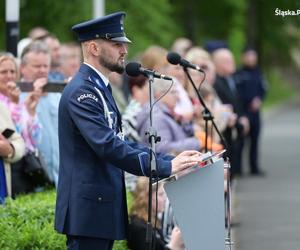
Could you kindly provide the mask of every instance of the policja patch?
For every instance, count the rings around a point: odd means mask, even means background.
[[[96,101],[97,103],[98,101],[98,99],[94,94],[88,93],[84,94],[81,94],[77,99],[78,102],[80,102],[86,99],[91,99]]]

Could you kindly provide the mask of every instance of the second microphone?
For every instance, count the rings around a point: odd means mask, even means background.
[[[127,64],[125,69],[127,74],[130,76],[137,76],[141,74],[147,77],[149,77],[151,74],[154,78],[158,78],[166,80],[172,81],[174,80],[170,77],[159,73],[153,70],[147,69],[142,67],[140,63],[135,62],[131,62]]]

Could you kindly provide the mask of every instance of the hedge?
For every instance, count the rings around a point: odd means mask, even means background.
[[[19,196],[16,200],[6,199],[6,202],[4,206],[0,206],[0,250],[55,250],[66,249],[65,240],[65,236],[57,233],[54,229],[54,216],[55,200],[56,194],[54,190],[45,191],[28,195]],[[116,241],[113,250],[127,250],[126,243],[125,241]],[[128,193],[129,200],[131,202],[131,197]]]

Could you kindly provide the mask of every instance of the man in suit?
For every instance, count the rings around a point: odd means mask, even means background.
[[[55,221],[55,228],[59,232],[67,235],[67,249],[93,250],[98,249],[112,249],[114,239],[125,239],[128,222],[127,216],[126,195],[124,180],[124,170],[136,175],[150,175],[149,163],[150,153],[148,148],[127,141],[122,137],[121,116],[111,92],[108,77],[111,72],[123,73],[124,69],[125,57],[127,53],[127,44],[131,42],[125,35],[123,26],[124,12],[118,12],[107,16],[75,25],[72,29],[76,33],[81,44],[84,59],[79,71],[70,82],[63,92],[59,107],[59,130],[60,162]],[[157,176],[163,178],[181,169],[198,163],[200,159],[198,151],[185,151],[175,158],[171,156],[157,156]]]
[[[224,132],[224,136],[228,144],[229,157],[230,157],[232,165],[232,175],[242,175],[242,153],[244,141],[244,136],[248,133],[249,127],[249,123],[243,109],[243,105],[240,99],[235,80],[234,75],[236,68],[233,56],[230,50],[226,48],[219,48],[212,52],[212,58],[214,63],[216,67],[217,76],[214,84],[214,88],[222,103],[232,106],[233,112],[237,114],[237,120],[233,127],[228,127]]]

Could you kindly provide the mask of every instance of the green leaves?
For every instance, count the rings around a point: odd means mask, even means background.
[[[7,199],[5,206],[0,206],[0,249],[7,249],[11,250],[18,249],[26,250],[39,249],[65,249],[65,237],[55,232],[53,224],[54,218],[55,196],[55,191],[48,191],[46,192],[33,194],[31,195],[21,196],[14,200]]]
[[[0,207],[0,250],[62,250],[66,249],[66,241],[65,236],[57,233],[54,229],[54,216],[56,195],[55,190],[49,190],[47,191],[28,195],[20,196],[15,200],[7,199],[5,205]],[[114,245],[114,250],[127,250],[126,241],[116,241]],[[127,192],[129,203],[131,203],[132,197],[129,192]]]
[[[108,13],[120,10],[124,10],[127,14],[125,21],[125,29],[128,36],[133,42],[133,46],[131,46],[129,52],[131,56],[146,49],[149,46],[155,44],[168,48],[176,37],[180,34],[181,27],[177,24],[173,17],[173,5],[167,0],[163,0],[159,1],[155,0],[147,0],[146,2],[142,2],[139,0],[120,0],[118,1],[106,1],[107,13]]]

